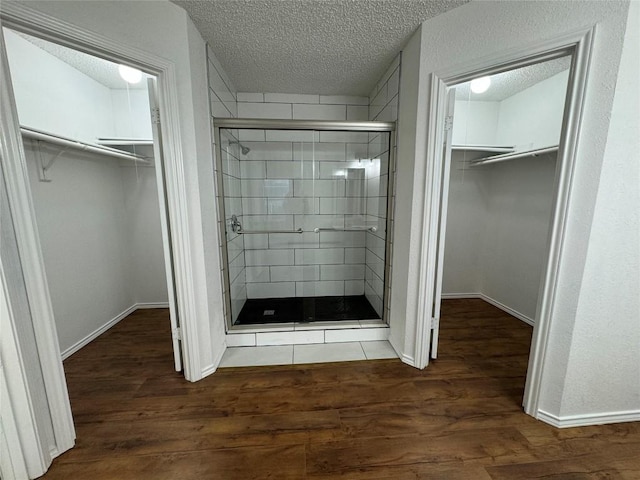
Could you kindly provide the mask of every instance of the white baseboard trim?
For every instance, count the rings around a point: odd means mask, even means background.
[[[477,298],[485,301],[526,323],[532,326],[535,324],[535,320],[490,297],[482,293],[455,293],[451,294],[442,294],[441,299],[454,299]]]
[[[441,296],[442,299],[461,299],[478,298],[482,298],[482,294],[478,293],[450,293],[448,294],[442,293]]]
[[[162,302],[158,303],[136,303],[119,314],[110,320],[105,324],[76,343],[62,352],[60,353],[63,361],[73,354],[121,321],[123,319],[138,309],[163,308],[168,308],[169,306],[168,302]]]
[[[149,302],[147,303],[137,303],[134,305],[136,309],[146,309],[165,308],[169,308],[169,303],[167,302],[157,302],[155,303]]]
[[[414,357],[410,356],[406,354],[402,354],[400,357],[401,361],[406,364],[410,366],[415,367],[415,361]]]
[[[136,310],[136,303],[113,318],[93,332],[77,342],[73,345],[65,350],[61,354],[63,360],[64,360],[76,352],[106,331],[111,328],[123,319],[132,313]]]
[[[214,373],[217,369],[220,364],[223,355],[227,347],[226,341],[220,344],[218,349],[214,347],[215,357],[211,365],[209,365],[203,368],[201,378],[204,378]]]
[[[613,412],[594,414],[578,415],[574,415],[559,417],[544,411],[540,410],[536,416],[537,419],[558,428],[564,428],[610,424],[616,423],[635,422],[640,421],[640,410],[631,411]]]

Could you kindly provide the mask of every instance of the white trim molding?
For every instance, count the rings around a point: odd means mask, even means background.
[[[439,174],[444,158],[443,146],[447,88],[483,75],[489,75],[566,55],[572,54],[572,64],[561,137],[559,145],[554,204],[548,243],[548,255],[541,284],[523,402],[526,413],[535,417],[538,408],[546,353],[556,296],[557,282],[563,252],[567,249],[564,234],[574,169],[576,162],[578,141],[595,27],[586,27],[524,48],[512,49],[456,66],[448,70],[431,74],[423,89],[429,92],[426,160],[422,202],[418,264],[417,293],[419,299],[416,322],[414,354],[418,368],[424,368],[428,362],[429,332],[431,327],[433,303],[436,296],[434,290],[437,268],[435,256],[438,243],[435,221],[441,205]]]
[[[122,320],[134,312],[139,309],[169,308],[168,302],[162,302],[158,303],[137,303],[126,309],[114,317],[103,325],[80,340],[65,350],[61,354],[63,361],[110,329]]]
[[[536,416],[537,419],[558,428],[564,428],[592,426],[617,423],[634,422],[640,421],[640,410],[625,411],[578,415],[561,416],[559,417],[544,411],[540,410]]]
[[[19,2],[1,2],[0,12],[4,26],[64,45],[74,49],[118,63],[126,63],[150,74],[157,76],[163,147],[165,155],[167,202],[173,255],[178,316],[181,322],[184,374],[188,381],[196,381],[202,378],[197,327],[197,304],[195,296],[196,276],[191,253],[191,232],[189,219],[188,194],[190,188],[187,184],[180,129],[178,90],[175,65],[166,59],[83,29],[35,10]],[[33,210],[25,208],[26,219],[33,220]],[[44,293],[40,292],[35,298],[42,298]],[[49,323],[48,319],[43,319],[43,323]]]
[[[0,40],[0,153],[8,203],[12,213],[12,219],[31,317],[40,366],[48,403],[57,450],[62,453],[73,447],[75,442],[75,433],[54,318],[36,222],[20,129],[11,86],[3,36]],[[46,458],[48,452],[39,452],[40,460],[47,468],[53,458]],[[35,460],[36,454],[31,450],[26,450],[25,455]],[[29,386],[26,377],[21,379],[24,383],[24,387],[28,392]],[[23,416],[18,418],[18,424],[29,421]],[[25,371],[25,376],[32,376],[35,372]]]
[[[508,306],[482,293],[464,293],[444,294],[440,295],[443,300],[448,299],[480,299],[494,306],[529,325],[534,327],[535,320]]]
[[[135,310],[142,309],[168,309],[169,307],[169,302],[144,302],[142,303],[137,303],[133,306]]]

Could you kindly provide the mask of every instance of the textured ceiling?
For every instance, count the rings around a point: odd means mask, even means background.
[[[43,50],[52,55],[93,79],[99,83],[111,89],[125,89],[128,87],[132,89],[146,89],[147,86],[144,80],[136,84],[129,84],[122,79],[118,71],[118,64],[41,39],[19,32],[16,33]]]
[[[470,0],[171,0],[187,11],[204,38],[209,44],[238,91],[254,92],[367,95],[409,37],[422,22],[465,3]]]
[[[488,101],[501,101],[565,70],[569,69],[571,62],[571,56],[566,56],[557,59],[501,73],[491,76],[491,86],[487,91],[481,94],[476,94],[470,91],[470,82],[456,86],[456,100]]]

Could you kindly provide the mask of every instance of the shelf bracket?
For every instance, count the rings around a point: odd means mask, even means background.
[[[66,147],[61,150],[50,159],[46,164],[44,163],[42,149],[40,140],[33,140],[36,146],[38,161],[40,167],[38,171],[39,175],[39,181],[49,183],[53,180],[47,178],[47,174],[48,170],[52,167],[58,158],[67,151],[71,147]]]

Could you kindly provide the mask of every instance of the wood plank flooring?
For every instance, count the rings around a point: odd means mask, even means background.
[[[422,372],[394,360],[222,369],[200,382],[190,383],[173,371],[169,323],[165,310],[144,310],[136,312],[64,362],[77,432],[77,447],[55,460],[45,479],[183,479],[336,479],[398,480],[435,479],[477,480],[556,479],[640,479],[640,423],[558,430],[523,414],[521,404],[532,328],[480,300],[452,300],[444,302],[439,359]]]

